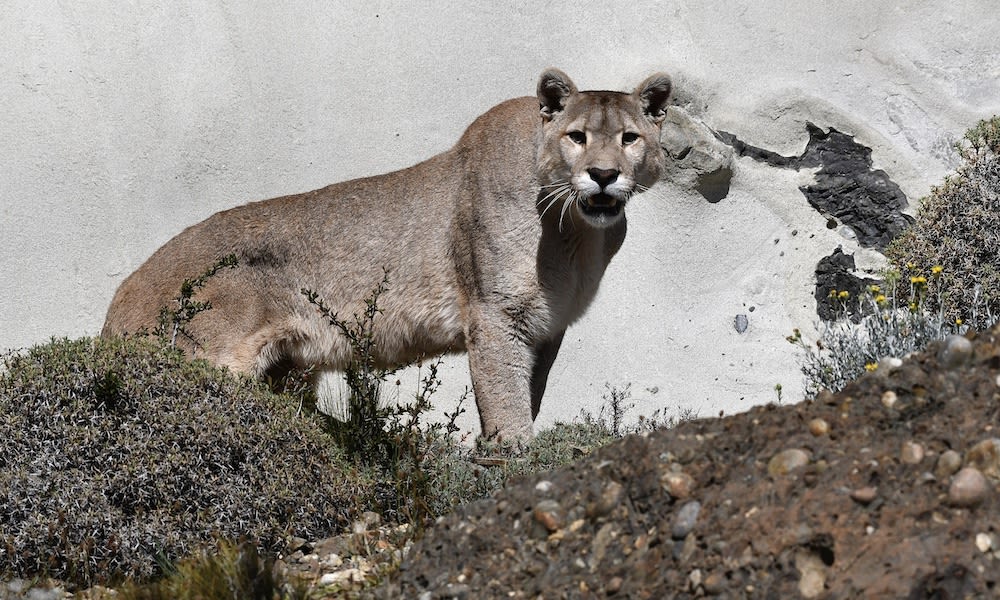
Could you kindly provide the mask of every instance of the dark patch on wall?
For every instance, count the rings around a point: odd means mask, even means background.
[[[843,252],[839,246],[832,254],[821,259],[816,267],[816,286],[814,296],[817,303],[817,313],[822,320],[834,320],[845,308],[853,321],[857,321],[863,315],[858,302],[870,285],[880,285],[880,280],[859,277],[854,274],[856,267],[854,257]],[[849,292],[846,300],[831,297],[831,290]]]
[[[716,133],[719,140],[733,148],[737,154],[777,167],[797,169],[819,167],[814,184],[800,188],[810,205],[825,216],[836,219],[854,229],[860,246],[884,250],[892,239],[913,222],[913,218],[901,212],[909,203],[898,185],[881,169],[872,170],[871,149],[856,142],[852,136],[831,128],[826,132],[811,123],[806,123],[809,139],[803,154],[797,157],[787,157],[765,149],[749,145],[730,133],[721,131]]]
[[[716,203],[725,198],[729,193],[733,172],[729,167],[724,167],[712,172],[699,175],[697,185],[695,188],[709,203]]]

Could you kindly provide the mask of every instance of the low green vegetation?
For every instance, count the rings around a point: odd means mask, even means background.
[[[280,549],[289,535],[319,536],[346,526],[354,512],[377,505],[368,475],[358,470],[327,438],[315,416],[296,412],[297,405],[261,386],[198,361],[189,361],[156,338],[57,340],[5,358],[0,376],[0,568],[4,576],[32,577],[40,574],[80,586],[154,577],[174,561],[220,539],[253,539],[265,552]]]
[[[380,426],[336,422],[315,409],[315,400],[294,376],[285,381],[290,391],[277,393],[262,384],[184,357],[165,337],[58,340],[4,357],[0,370],[0,498],[0,580],[56,581],[72,590],[96,585],[117,586],[120,598],[306,598],[301,582],[285,579],[272,568],[273,557],[284,551],[292,537],[314,540],[350,532],[365,511],[377,512],[386,527],[407,523],[406,536],[418,535],[425,524],[461,503],[491,494],[511,476],[554,468],[572,461],[625,433],[663,424],[654,418],[626,427],[622,416],[630,409],[628,389],[609,389],[606,410],[542,432],[527,446],[482,439],[471,448],[456,442],[454,422],[424,423],[438,381],[435,363],[427,364],[424,381],[413,402],[389,409],[365,409]],[[360,378],[355,402],[377,403],[377,387]],[[346,445],[355,425],[377,439]],[[369,328],[372,320],[363,318],[351,327]],[[385,378],[386,373],[368,369],[366,377]]]

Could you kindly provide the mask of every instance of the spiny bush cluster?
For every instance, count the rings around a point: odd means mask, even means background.
[[[867,371],[875,370],[885,358],[900,358],[922,349],[931,342],[968,329],[961,321],[948,321],[940,310],[933,312],[927,309],[928,281],[936,280],[942,274],[941,267],[935,267],[930,278],[916,274],[910,275],[905,283],[901,282],[899,273],[887,273],[885,286],[871,285],[858,301],[859,318],[850,316],[846,303],[849,299],[843,291],[831,290],[831,295],[842,305],[836,319],[820,324],[820,338],[813,344],[806,343],[798,329],[787,340],[802,347],[801,370],[805,377],[805,396],[813,399],[821,390],[838,391]]]
[[[887,250],[887,256],[897,271],[908,268],[928,273],[933,266],[943,266],[943,276],[929,283],[928,308],[933,311],[943,308],[943,315],[949,320],[962,319],[973,328],[985,329],[1000,315],[1000,116],[981,122],[965,134],[966,145],[958,147],[964,158],[957,171],[921,201],[915,223],[898,237]]]
[[[125,578],[145,579],[157,574],[163,566],[217,539],[249,539],[263,549],[280,549],[289,534],[314,539],[346,526],[357,499],[345,477],[345,462],[323,434],[317,419],[296,414],[297,406],[257,384],[197,361],[189,361],[159,339],[57,340],[5,358],[0,369],[0,576],[48,576],[82,586]]]

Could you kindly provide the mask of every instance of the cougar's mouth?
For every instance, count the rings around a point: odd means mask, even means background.
[[[614,197],[604,193],[597,193],[580,202],[580,208],[583,213],[589,216],[602,217],[616,217],[621,213],[624,207],[624,202]]]

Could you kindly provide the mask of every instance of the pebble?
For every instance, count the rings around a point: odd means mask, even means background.
[[[0,599],[14,598],[28,600],[62,600],[70,596],[60,587],[56,587],[49,589],[38,587],[31,587],[32,584],[25,580],[16,578],[4,583],[0,583]]]
[[[948,500],[951,505],[958,507],[973,507],[981,503],[986,497],[989,491],[989,484],[984,476],[978,469],[971,467],[966,467],[955,473],[948,491]]]
[[[916,465],[923,461],[925,454],[923,446],[917,442],[908,441],[903,443],[900,454],[900,460],[905,464],[912,465]]]
[[[671,532],[672,536],[675,540],[680,540],[685,538],[693,529],[697,521],[701,508],[700,502],[696,501],[689,501],[680,508],[675,517]]]
[[[700,569],[693,569],[689,574],[688,578],[690,585],[691,589],[694,590],[701,585],[702,581],[702,574]]]
[[[953,450],[946,450],[939,456],[933,473],[939,478],[943,479],[956,473],[962,467],[962,459],[960,454]]]
[[[953,369],[962,366],[968,361],[972,354],[973,347],[971,342],[963,336],[959,335],[950,335],[944,341],[944,343],[938,354],[938,359],[942,366],[947,369]]]
[[[850,494],[850,497],[855,501],[861,504],[866,505],[875,500],[878,494],[876,488],[872,486],[867,486],[853,490]]]
[[[897,403],[898,397],[895,391],[890,390],[883,393],[881,397],[881,402],[885,408],[891,408]]]
[[[611,512],[620,502],[624,496],[625,489],[621,484],[615,481],[609,481],[603,488],[598,499],[587,507],[587,512],[588,516],[593,517],[603,516]]]
[[[544,494],[549,492],[553,489],[554,485],[551,481],[545,480],[540,480],[535,486],[536,491]]]
[[[623,578],[619,576],[614,576],[609,580],[607,585],[605,586],[605,590],[608,595],[612,595],[617,593],[621,588],[624,582]]]
[[[725,591],[725,586],[726,580],[724,576],[716,571],[706,576],[702,582],[702,586],[706,593],[710,595],[718,595]]]
[[[533,514],[534,520],[546,528],[550,533],[559,529],[562,525],[563,518],[562,513],[562,509],[558,502],[551,500],[541,500],[534,508]]]
[[[993,549],[994,543],[993,537],[986,533],[978,533],[975,539],[975,543],[980,552],[986,553]]]
[[[661,475],[661,486],[670,496],[676,499],[685,499],[689,497],[694,486],[694,481],[692,477],[682,471],[668,471]]]
[[[791,448],[780,452],[773,456],[768,464],[768,473],[775,477],[785,475],[799,468],[806,466],[809,461],[809,455],[804,450],[796,448]]]
[[[821,418],[814,418],[808,422],[808,429],[813,436],[819,437],[828,434],[830,427],[827,421]]]
[[[877,372],[883,373],[887,373],[898,368],[904,364],[902,360],[896,357],[887,356],[879,360]]]
[[[996,438],[991,438],[979,442],[973,446],[966,452],[965,459],[966,464],[976,468],[982,472],[986,476],[996,479],[1000,479],[1000,439]]]

